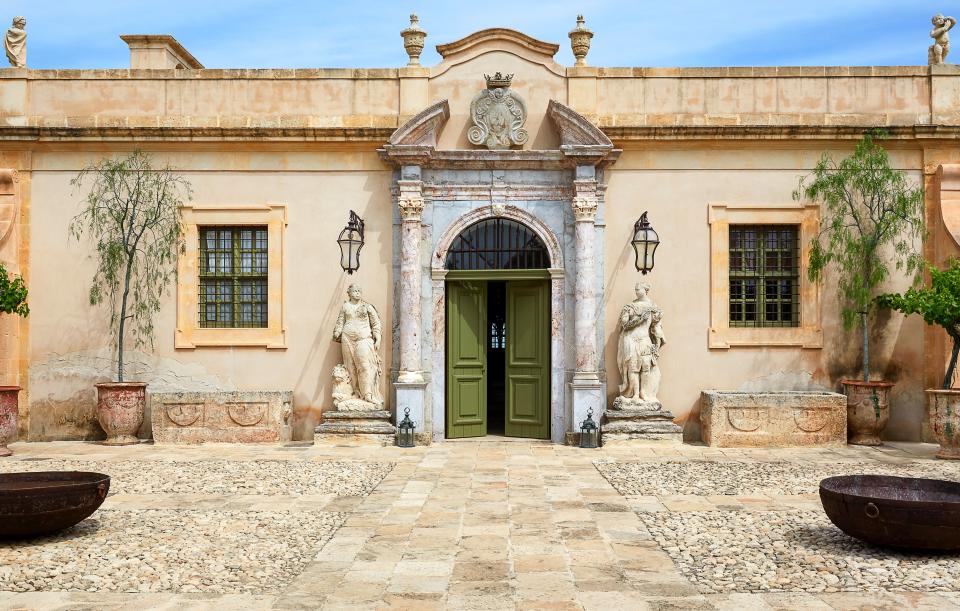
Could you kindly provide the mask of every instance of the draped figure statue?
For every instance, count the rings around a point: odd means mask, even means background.
[[[26,24],[26,20],[23,16],[18,16],[13,19],[12,25],[5,34],[5,52],[11,67],[22,68],[26,66],[26,39],[27,35],[25,31]]]
[[[621,381],[619,388],[619,396],[615,401],[615,408],[630,406],[659,410],[661,405],[657,397],[660,382],[659,355],[665,340],[661,325],[662,311],[649,297],[650,285],[644,281],[635,286],[636,299],[622,308],[618,324],[620,333],[617,359]]]
[[[380,389],[382,374],[382,363],[378,353],[380,348],[382,332],[381,321],[377,311],[372,305],[363,301],[361,289],[358,285],[354,284],[349,287],[347,292],[349,299],[343,303],[334,329],[333,340],[341,343],[343,366],[349,376],[348,385],[352,385],[352,398],[368,403],[371,410],[383,410],[384,400]],[[341,391],[351,387],[341,384]],[[338,400],[342,400],[346,397],[334,397]],[[355,400],[353,408],[357,409]]]

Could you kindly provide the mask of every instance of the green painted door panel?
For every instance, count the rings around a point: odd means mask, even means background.
[[[446,402],[447,438],[483,436],[487,435],[486,322],[487,296],[486,283],[481,281],[465,281],[447,283],[447,369]]]
[[[547,439],[550,435],[550,365],[549,361],[550,329],[549,283],[541,280],[513,281],[507,283],[506,364],[506,413],[505,432],[507,436]]]

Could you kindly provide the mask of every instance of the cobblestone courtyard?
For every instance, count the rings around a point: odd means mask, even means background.
[[[893,443],[878,449],[851,447],[835,450],[722,450],[693,445],[581,450],[536,441],[455,441],[417,449],[295,446],[109,447],[75,442],[14,444],[15,456],[0,462],[0,471],[86,469],[112,474],[111,493],[101,510],[69,532],[23,543],[0,543],[0,609],[301,609],[757,609],[960,609],[960,558],[879,553],[841,534],[824,517],[815,490],[820,478],[839,473],[888,473],[960,480],[960,465],[932,459],[934,445]]]

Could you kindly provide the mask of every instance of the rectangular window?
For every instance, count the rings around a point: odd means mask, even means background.
[[[266,226],[252,226],[234,227],[209,226],[198,228],[200,260],[199,272],[198,323],[201,328],[265,328],[268,322],[268,302],[267,287],[268,265],[268,231]]]
[[[799,261],[799,225],[736,225],[730,224],[729,229],[729,326],[748,327],[799,327],[800,294]]]

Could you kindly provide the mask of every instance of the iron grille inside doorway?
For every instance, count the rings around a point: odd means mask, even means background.
[[[518,222],[507,219],[494,218],[481,221],[465,229],[454,241],[447,254],[446,265],[447,270],[495,270],[518,269],[545,269],[549,267],[549,255],[543,242],[532,230]]]

